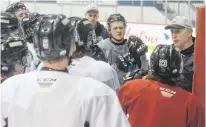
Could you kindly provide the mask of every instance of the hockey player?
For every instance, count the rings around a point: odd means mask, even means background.
[[[17,17],[19,24],[19,25],[18,29],[13,32],[12,33],[13,38],[14,36],[18,36],[22,38],[25,36],[23,25],[22,19],[28,15],[29,13],[29,11],[26,7],[22,2],[16,2],[14,3],[10,5],[9,5],[5,11],[6,12],[13,14]]]
[[[120,85],[116,71],[108,64],[102,61],[98,61],[90,57],[89,50],[87,52],[84,48],[80,47],[77,46],[77,50],[74,53],[73,57],[72,62],[69,66],[69,73],[72,75],[79,76],[90,77],[97,80],[102,82],[109,86],[111,88],[115,91],[120,87]]]
[[[93,30],[92,32],[94,33],[95,37],[96,38],[95,43],[97,43],[102,40],[108,38],[109,36],[107,29],[98,21],[99,15],[99,10],[97,5],[93,3],[89,4],[85,7],[85,13],[84,15],[85,17],[89,22],[92,26],[92,30]],[[87,32],[86,28],[87,29],[85,26],[84,31],[85,33],[84,34],[88,33]],[[83,25],[81,21],[80,23],[82,25]]]
[[[27,58],[28,53],[29,53],[27,48],[23,40],[22,40],[18,38],[10,38],[6,40],[1,40],[1,74],[2,80],[0,81],[3,81],[8,78],[12,76],[17,74],[21,74],[25,72],[25,71],[28,67],[27,62],[29,58],[28,56]]]
[[[2,43],[6,43],[10,41],[22,41],[24,49],[28,50],[27,51],[27,53],[22,56],[25,56],[26,61],[25,66],[26,66],[24,72],[28,72],[31,71],[36,70],[36,66],[38,65],[39,61],[36,55],[33,44],[28,42],[32,35],[32,31],[31,30],[32,28],[28,29],[31,31],[26,33],[28,33],[27,40],[25,35],[25,37],[22,36],[24,35],[19,36],[19,35],[15,33],[19,31],[19,24],[17,19],[14,15],[14,14],[6,12],[1,12],[1,32],[2,30],[1,37]],[[32,20],[29,19],[30,13],[29,16],[25,17],[22,19],[26,18],[25,19],[29,20],[29,22],[24,21],[25,24],[25,26],[31,25],[29,26],[32,27],[32,26],[37,19],[35,18]],[[10,50],[11,49],[4,49],[6,50]],[[7,57],[10,59],[13,59],[11,58]],[[14,51],[12,48],[11,50]],[[28,31],[27,28],[26,30]],[[31,14],[33,14],[32,12]],[[32,21],[34,22],[31,22]]]
[[[132,127],[204,127],[204,111],[203,107],[195,96],[184,90],[179,86],[179,78],[181,66],[181,58],[179,53],[172,48],[172,46],[166,45],[158,45],[154,50],[151,55],[150,61],[151,69],[145,80],[141,79],[130,81],[123,85],[118,91],[118,95],[119,99],[124,111],[127,115],[129,120]]]
[[[14,75],[10,73],[12,72],[9,72],[9,68],[7,67],[3,67],[3,61],[5,61],[2,56],[4,55],[4,48],[2,48],[4,43],[6,43],[7,39],[11,36],[9,36],[10,32],[18,28],[18,21],[16,17],[15,16],[15,15],[9,13],[3,12],[1,12],[0,19],[1,17],[0,23],[1,21],[1,82],[2,82],[8,77],[8,73],[10,75]]]
[[[23,33],[25,34],[20,37],[25,41],[29,51],[31,52],[32,56],[31,66],[30,70],[27,71],[31,71],[36,70],[37,67],[40,62],[37,56],[33,42],[33,38],[32,40],[33,36],[34,30],[35,25],[42,16],[40,14],[36,13],[30,13],[22,19],[22,25],[23,29],[21,30],[25,31]]]
[[[84,77],[72,76],[67,72],[68,60],[75,48],[73,36],[73,27],[68,19],[61,15],[51,15],[53,16],[43,18],[39,21],[34,33],[34,40],[39,58],[43,61],[43,68],[39,71],[35,71],[12,77],[4,82],[0,87],[1,103],[0,119],[8,118],[8,127],[82,127],[85,125],[89,125],[89,127],[128,127],[130,126],[122,110],[116,95],[111,89],[104,84],[93,79]],[[5,123],[1,124],[5,126]]]
[[[107,20],[107,24],[110,36],[110,38],[103,40],[96,44],[104,51],[104,52],[109,64],[113,66],[114,68],[118,73],[120,82],[123,83],[123,78],[127,79],[128,78],[127,74],[128,75],[134,71],[136,71],[141,72],[140,77],[143,76],[148,69],[148,67],[145,53],[147,52],[147,46],[138,37],[132,36],[128,39],[124,39],[127,23],[124,17],[120,14],[111,14]]]
[[[16,17],[12,14],[4,12],[1,12],[1,55],[1,75],[2,81],[14,75],[19,74],[26,72],[31,69],[31,65],[30,61],[32,61],[32,56],[28,50],[28,49],[25,43],[21,38],[17,37],[12,37],[10,36],[12,32],[18,28],[18,21]]]
[[[80,41],[78,32],[74,28],[74,37],[76,45],[76,50],[73,55],[71,62],[68,68],[69,72],[71,75],[80,76],[90,77],[99,81],[103,82],[115,91],[120,87],[120,85],[116,71],[108,64],[102,61],[98,61],[93,58],[96,58],[102,55],[98,53],[100,52],[95,52],[99,50],[98,49],[94,51],[95,50],[91,50],[92,44],[88,42],[82,42]],[[71,20],[74,26],[78,22],[78,18],[76,17],[70,17],[69,20]],[[40,64],[38,68],[38,71],[42,66],[42,64]]]
[[[76,44],[77,48],[73,56],[72,62],[69,67],[69,70],[70,74],[74,75],[78,75],[82,76],[91,77],[106,84],[111,88],[116,91],[120,86],[118,79],[118,77],[116,71],[108,64],[104,62],[102,62],[106,60],[104,54],[100,48],[96,45],[93,42],[93,40],[91,36],[87,34],[87,36],[85,39],[85,41],[81,41],[81,31],[83,27],[84,28],[78,21],[77,27],[77,31],[75,37],[77,38],[76,40]],[[79,22],[82,22],[83,20],[84,27],[85,25],[88,29],[92,28],[90,22],[88,25],[88,20],[86,19],[84,19]]]
[[[79,20],[77,24],[77,31],[80,37],[80,41],[84,43],[88,43],[86,42],[92,43],[92,45],[96,44],[102,40],[108,38],[109,36],[107,29],[98,21],[99,14],[99,10],[97,5],[93,3],[91,3],[85,7],[85,13],[84,18],[80,19]],[[93,47],[95,48],[97,47]],[[93,49],[95,50],[97,49]]]
[[[97,60],[106,61],[107,61],[105,55],[101,49],[95,44],[97,44],[97,40],[92,24],[88,19],[84,18],[82,19],[76,24],[76,28],[77,32],[79,38],[78,45],[82,45],[87,44],[86,48],[87,47],[90,50],[92,50],[92,57]]]

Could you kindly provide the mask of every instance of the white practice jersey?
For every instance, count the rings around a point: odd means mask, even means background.
[[[68,68],[69,74],[76,76],[90,77],[97,80],[102,82],[105,84],[106,84],[115,91],[120,87],[120,85],[117,73],[116,72],[109,64],[102,61],[97,61],[94,59],[90,57],[86,56],[83,57],[78,59],[73,59],[71,64],[70,64]],[[38,67],[37,70],[41,70],[41,69],[43,66],[42,62]]]
[[[4,118],[8,118],[8,127],[84,127],[85,122],[89,123],[89,127],[128,127],[130,126],[122,110],[115,92],[108,87],[104,84],[91,78],[72,76],[67,73],[63,72],[53,71],[34,71],[28,73],[17,75],[10,78],[3,82],[0,87],[1,103],[1,109],[0,113],[2,127],[5,124],[3,120]]]
[[[117,73],[116,72],[109,64],[102,61],[97,61],[94,59],[90,57],[86,56],[83,57],[78,59],[73,59],[71,64],[70,65],[68,69],[70,74],[72,75],[79,76],[90,77],[97,80],[102,82],[106,84],[111,88],[116,91],[120,86],[120,85]]]

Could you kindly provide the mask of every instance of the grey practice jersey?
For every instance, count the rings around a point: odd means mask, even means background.
[[[35,71],[31,72],[14,76],[6,80],[2,83],[0,87],[1,103],[0,112],[1,122],[1,126],[5,126],[4,118],[8,118],[8,127],[83,127],[86,121],[89,123],[89,127],[128,127],[130,126],[122,110],[115,92],[108,87],[104,84],[91,78],[72,76],[67,73],[63,72],[53,71]]]
[[[117,71],[119,78],[119,79],[122,84],[123,80],[122,82],[122,77],[126,75],[126,73],[122,71],[117,68],[116,63],[117,55],[119,54],[123,56],[128,53],[129,53],[129,51],[128,44],[126,43],[122,45],[114,45],[109,38],[104,40],[103,40],[96,44],[104,51],[102,52],[104,52],[107,59],[108,59],[108,63]],[[146,57],[146,55],[144,55],[140,57],[141,61],[141,69],[146,70],[148,70],[148,63]],[[138,69],[138,67],[137,65],[135,69]]]

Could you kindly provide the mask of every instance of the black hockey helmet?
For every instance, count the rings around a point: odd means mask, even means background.
[[[52,60],[61,58],[69,55],[71,48],[76,45],[75,44],[73,35],[74,33],[74,28],[72,25],[70,20],[64,15],[47,15],[49,16],[44,16],[37,22],[35,27],[34,30],[34,42],[35,46],[37,49],[37,54],[40,59],[45,60]]]
[[[112,14],[108,17],[107,21],[107,25],[110,30],[110,24],[113,22],[118,21],[122,21],[124,24],[125,27],[127,24],[126,20],[125,19],[121,14],[117,13],[118,14]]]
[[[181,67],[181,56],[179,52],[175,50],[175,48],[171,45],[166,45],[160,44],[156,46],[156,47],[153,51],[150,57],[150,64],[151,70],[153,75],[165,77],[170,78],[175,78],[179,76],[179,74]]]
[[[28,10],[25,5],[21,2],[16,2],[12,4],[7,7],[6,12],[8,12],[14,14],[16,14],[14,13],[20,10],[27,10],[28,12]]]
[[[1,20],[0,18],[1,26],[1,34],[9,34],[10,31],[17,29],[19,25],[18,26],[18,21],[15,15],[14,15],[10,13],[5,12],[1,12],[1,16],[0,14]]]
[[[82,20],[82,18],[74,16],[68,18],[71,22],[71,23],[74,28],[74,34],[75,42],[77,45],[81,45],[82,44],[80,38],[77,28],[78,23]]]
[[[70,23],[74,26],[76,26],[78,22],[80,22],[82,18],[74,16],[67,18],[72,22]]]
[[[23,30],[24,34],[23,38],[25,39],[28,39],[28,41],[31,40],[31,39],[33,35],[33,30],[36,23],[39,19],[40,19],[41,15],[37,13],[30,13],[22,19],[22,24],[21,24],[23,28],[24,32]]]

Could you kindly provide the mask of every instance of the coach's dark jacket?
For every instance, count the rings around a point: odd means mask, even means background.
[[[184,89],[190,92],[192,92],[193,75],[194,73],[194,49],[195,39],[193,36],[193,45],[184,50],[180,52],[182,57],[183,63],[183,67],[182,71],[180,75],[180,86]]]

